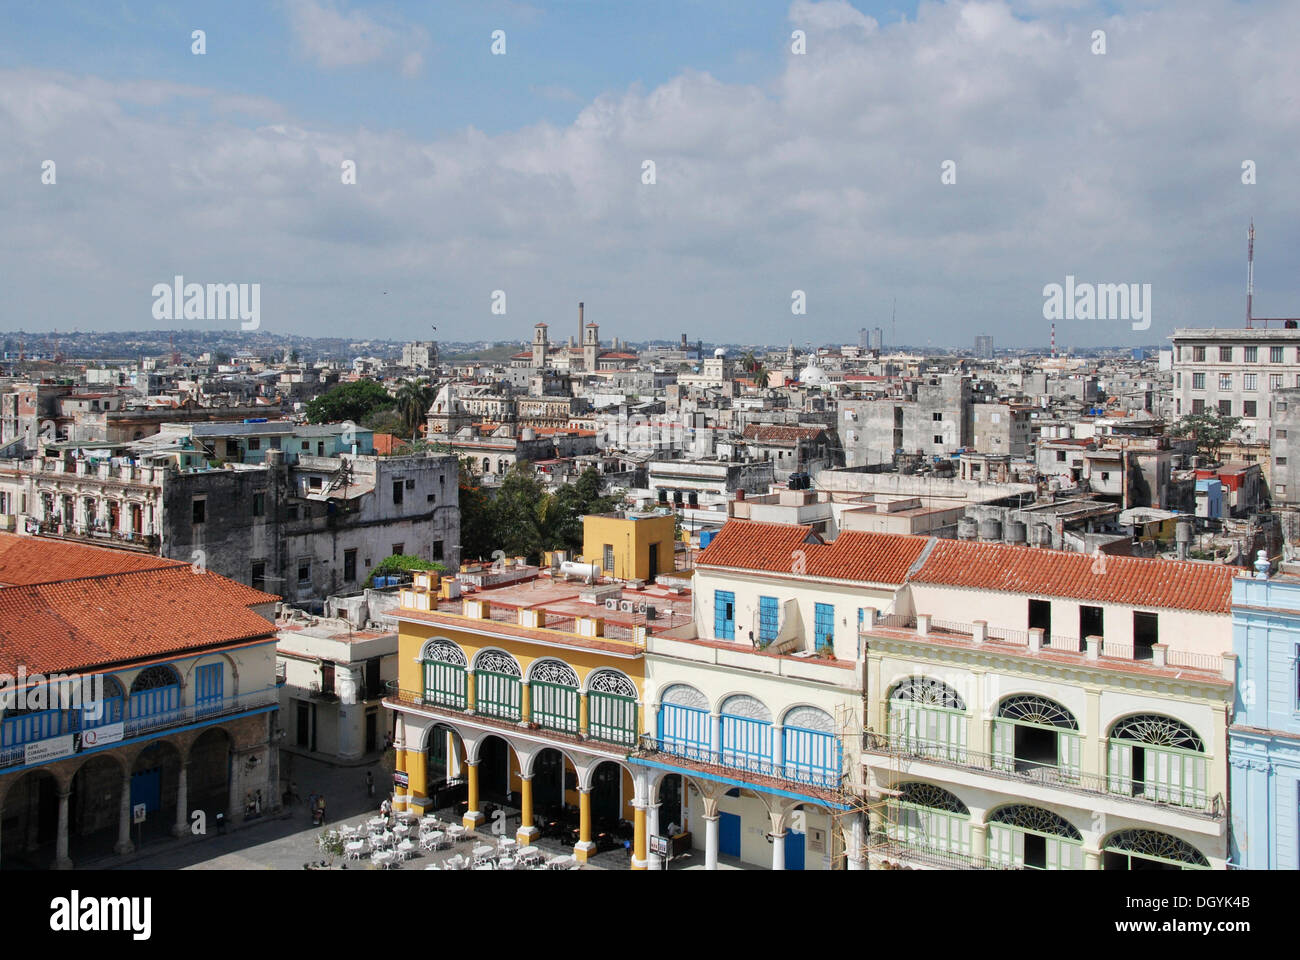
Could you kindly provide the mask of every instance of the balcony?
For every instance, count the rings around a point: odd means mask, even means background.
[[[607,725],[600,728],[604,733],[590,730],[565,731],[537,722],[533,716],[512,717],[496,715],[486,710],[469,709],[465,694],[432,690],[416,691],[400,689],[395,681],[388,681],[385,704],[391,708],[406,706],[444,715],[453,720],[470,721],[476,725],[489,728],[494,727],[515,733],[525,728],[530,734],[537,734],[583,747],[614,751],[619,757],[626,757],[628,750],[636,744],[636,732]]]
[[[871,859],[893,865],[893,869],[933,869],[1010,870],[1016,867],[985,858],[937,848],[918,845],[894,839],[885,835],[875,834],[867,841],[867,853]]]
[[[1052,764],[1037,763],[1006,755],[994,755],[972,751],[961,745],[903,736],[886,736],[865,732],[862,736],[863,763],[886,769],[898,758],[907,763],[970,771],[1020,786],[1011,791],[1030,800],[1034,795],[1043,801],[1069,802],[1053,791],[1081,792],[1118,801],[1126,806],[1133,804],[1162,808],[1222,825],[1226,812],[1223,795],[1209,796],[1207,792],[1190,787],[1139,781],[1115,774],[1092,774]],[[1130,806],[1125,812],[1117,808],[1114,812],[1134,815]],[[922,776],[925,770],[908,770]],[[933,776],[945,779],[937,770]]]
[[[751,784],[760,789],[780,789],[815,797],[841,808],[847,801],[841,794],[842,775],[837,771],[789,762],[778,764],[773,760],[754,756],[731,750],[713,751],[706,745],[666,741],[647,734],[640,737],[638,748],[628,756],[655,761],[663,765],[694,769],[728,782],[738,781]]]
[[[278,692],[275,686],[236,696],[211,700],[149,715],[127,719],[124,724],[123,741],[129,739],[198,723],[208,723],[267,707],[278,707]],[[0,751],[0,768],[25,765],[26,747],[42,740],[5,745]],[[75,717],[80,717],[81,709],[68,711]],[[72,728],[64,736],[80,732]]]

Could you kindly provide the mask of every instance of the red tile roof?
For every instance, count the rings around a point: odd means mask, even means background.
[[[0,587],[46,583],[101,575],[190,566],[186,562],[120,550],[0,532]]]
[[[1011,593],[1032,594],[1144,607],[1160,607],[1212,613],[1229,613],[1232,580],[1241,569],[1209,563],[1105,555],[1104,562],[1089,555],[1041,548],[940,540],[919,570],[912,576],[911,581]]]
[[[927,537],[847,531],[830,544],[825,543],[807,526],[730,520],[696,560],[696,566],[715,566],[803,575],[810,577],[876,583],[902,584],[907,572],[927,545]]]
[[[0,570],[7,585],[0,589],[0,672],[15,674],[21,664],[28,673],[82,670],[110,664],[168,655],[274,635],[274,625],[250,608],[279,598],[212,573],[194,573],[189,563],[89,546],[0,534]]]

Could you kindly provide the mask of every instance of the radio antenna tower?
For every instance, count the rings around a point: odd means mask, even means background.
[[[1246,329],[1252,329],[1253,289],[1253,254],[1254,238],[1253,217],[1248,230],[1248,274],[1246,308]]]

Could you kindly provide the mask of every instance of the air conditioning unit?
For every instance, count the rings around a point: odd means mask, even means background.
[[[605,599],[604,604],[605,608],[609,610],[617,610],[619,605],[618,599],[611,597]]]
[[[645,615],[648,606],[647,602],[643,600],[636,602],[636,606],[635,611],[639,614]]]
[[[619,608],[621,612],[628,613],[634,612],[634,608],[635,606],[634,601],[628,600],[621,600],[619,603]]]

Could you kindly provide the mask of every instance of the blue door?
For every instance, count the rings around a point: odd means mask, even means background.
[[[161,809],[161,768],[154,768],[148,770],[140,771],[133,774],[131,784],[131,798],[132,806],[141,803],[145,803],[147,812],[151,813]]]
[[[805,870],[805,844],[806,834],[788,831],[784,841],[785,870]]]
[[[719,853],[734,856],[739,859],[741,850],[741,816],[734,814],[720,813],[719,832]]]

